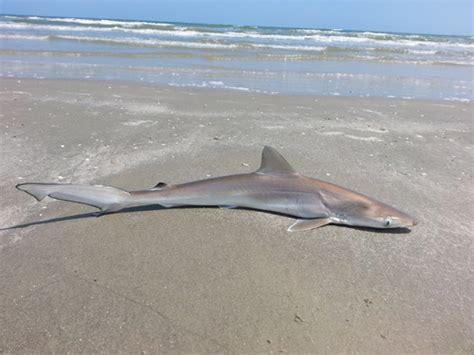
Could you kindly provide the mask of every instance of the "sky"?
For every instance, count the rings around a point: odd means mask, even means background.
[[[195,0],[0,0],[0,12],[4,14],[15,14],[72,17],[105,18],[204,23],[273,26],[344,29],[419,33],[466,35],[474,35],[473,26],[473,0],[467,0],[205,0],[201,1]]]

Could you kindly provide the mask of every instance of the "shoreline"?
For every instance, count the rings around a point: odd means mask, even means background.
[[[387,353],[414,352],[463,352],[473,348],[469,311],[472,307],[470,246],[472,242],[472,218],[474,143],[472,121],[473,103],[376,98],[270,95],[219,90],[181,88],[113,81],[10,79],[1,78],[0,148],[4,158],[0,163],[1,228],[24,223],[25,227],[0,231],[0,255],[5,265],[0,286],[4,297],[3,326],[0,347],[7,352],[189,351],[288,352],[310,352],[325,349],[330,352],[377,352],[383,347]],[[408,233],[393,234],[330,226],[306,233],[286,233],[293,219],[252,211],[195,208],[129,212],[90,218],[93,208],[49,200],[40,203],[13,187],[22,181],[96,183],[133,190],[155,186],[158,181],[173,183],[256,170],[264,144],[274,146],[299,172],[367,194],[416,216],[420,223]]]
[[[319,66],[328,67],[315,72],[310,69],[306,72],[286,72],[280,69],[270,70],[246,70],[235,68],[219,68],[191,65],[192,69],[170,63],[166,66],[157,67],[145,65],[123,66],[116,63],[103,64],[74,62],[56,63],[50,61],[56,56],[46,60],[30,61],[29,56],[19,55],[3,60],[3,73],[1,79],[20,79],[52,80],[125,82],[131,85],[150,85],[197,89],[211,89],[287,96],[348,97],[372,97],[417,100],[433,100],[467,102],[472,102],[472,90],[465,79],[466,75],[472,77],[472,72],[461,66],[451,65],[444,68],[449,68],[453,73],[443,73],[436,81],[432,76],[441,75],[435,63],[421,71],[431,73],[428,77],[416,77],[416,64],[405,67],[403,63],[387,63],[385,70],[397,72],[399,74],[386,76],[357,69],[361,64],[354,61],[322,61]],[[331,69],[335,62],[341,68],[338,72]],[[455,85],[450,90],[449,85]],[[380,64],[372,64],[376,67]],[[447,82],[453,79],[453,83]]]
[[[466,104],[468,105],[474,102],[470,99],[452,97],[440,98],[420,98],[408,96],[396,96],[390,95],[386,96],[358,95],[343,95],[339,93],[334,93],[325,95],[321,95],[309,93],[286,93],[254,90],[242,87],[232,87],[217,85],[182,84],[140,81],[139,79],[110,79],[88,78],[52,78],[29,76],[18,76],[13,74],[6,76],[0,76],[0,82],[17,81],[26,81],[39,82],[43,81],[47,82],[82,83],[100,84],[106,87],[117,85],[160,90],[176,90],[216,93],[241,94],[246,95],[283,97],[288,98],[295,98],[334,99],[375,100],[398,101],[430,102],[436,104]]]

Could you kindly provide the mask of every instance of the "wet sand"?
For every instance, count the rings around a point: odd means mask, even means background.
[[[19,226],[0,231],[1,276],[0,281],[0,352],[155,352],[159,351],[244,352],[443,352],[473,352],[473,243],[473,107],[472,103],[363,98],[280,96],[213,90],[195,90],[112,82],[27,80],[1,79],[1,228]],[[67,182],[108,184],[128,189],[150,188],[160,181],[176,183],[214,176],[247,172],[257,169],[263,145],[273,145],[303,174],[327,180],[380,199],[415,216],[420,223],[408,233],[389,233],[330,226],[310,232],[286,233],[293,219],[260,212],[202,208],[118,213],[98,218],[89,216],[93,208],[51,200],[39,203],[13,187],[20,182]]]

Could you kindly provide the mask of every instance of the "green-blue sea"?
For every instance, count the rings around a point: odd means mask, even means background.
[[[119,20],[0,15],[0,47],[2,66],[0,76],[5,77],[16,77],[112,80],[127,80],[175,86],[212,88],[266,93],[270,94],[397,97],[406,98],[469,101],[473,98],[474,37],[402,33],[365,32],[337,29],[286,28]]]

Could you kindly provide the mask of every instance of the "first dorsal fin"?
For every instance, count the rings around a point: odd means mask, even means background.
[[[294,175],[298,174],[296,170],[285,160],[285,158],[273,148],[269,146],[265,146],[262,152],[261,167],[255,172],[261,174],[285,174]]]

